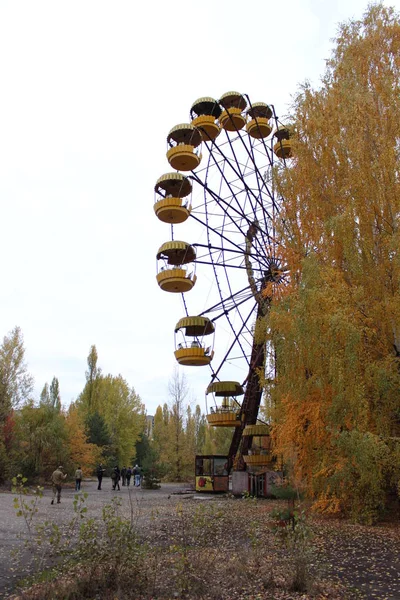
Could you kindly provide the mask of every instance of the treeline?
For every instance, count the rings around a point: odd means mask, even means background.
[[[228,452],[232,437],[232,429],[214,428],[209,426],[198,404],[193,411],[187,400],[188,387],[186,378],[176,369],[171,378],[168,388],[170,402],[158,407],[154,417],[151,445],[151,449],[154,454],[154,460],[160,475],[174,481],[186,480],[194,477],[194,458],[196,454],[224,454]]]
[[[97,464],[101,461],[109,473],[115,465],[127,466],[138,462],[145,472],[153,477],[181,481],[193,477],[195,452],[226,451],[230,442],[229,432],[216,432],[209,428],[199,406],[192,410],[187,403],[187,385],[184,377],[175,371],[170,383],[168,402],[158,408],[150,427],[141,398],[122,376],[104,375],[99,367],[96,346],[91,346],[87,360],[86,383],[80,395],[68,407],[63,406],[58,378],[54,377],[50,384],[45,383],[38,402],[32,399],[33,379],[27,369],[22,332],[18,327],[4,337],[0,352],[0,481],[5,481],[20,473],[32,480],[46,480],[57,465],[62,463],[67,473],[71,474],[81,465],[86,475],[93,473]]]

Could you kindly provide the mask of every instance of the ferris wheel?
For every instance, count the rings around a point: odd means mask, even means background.
[[[254,335],[256,321],[267,314],[273,295],[288,283],[289,274],[283,261],[275,229],[282,201],[274,186],[274,171],[285,167],[292,156],[291,129],[279,122],[274,106],[261,102],[253,103],[247,95],[232,91],[217,99],[206,97],[196,100],[190,108],[190,122],[178,124],[167,135],[167,159],[173,170],[160,176],[155,185],[154,211],[157,217],[171,228],[169,239],[157,251],[157,282],[162,290],[183,295],[183,315],[175,326],[175,358],[180,365],[203,366],[210,368],[211,379],[206,390],[208,422],[215,427],[233,427],[233,433],[229,456],[228,470],[235,464],[235,469],[258,468],[268,465],[271,459],[268,424],[262,423],[258,416],[263,391],[260,382],[260,373],[272,380],[274,367],[265,341]],[[250,451],[255,439],[262,440],[260,453]]]

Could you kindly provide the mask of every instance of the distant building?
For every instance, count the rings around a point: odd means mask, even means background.
[[[149,439],[153,439],[154,418],[154,416],[150,415],[146,415],[146,434]]]

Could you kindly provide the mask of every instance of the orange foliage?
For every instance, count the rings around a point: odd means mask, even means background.
[[[274,294],[270,318],[270,337],[276,350],[276,365],[279,381],[272,392],[274,403],[274,440],[277,451],[284,453],[319,508],[363,510],[361,496],[369,488],[368,519],[384,502],[385,486],[400,476],[400,465],[390,458],[390,447],[385,441],[399,431],[400,336],[400,20],[393,10],[377,5],[370,7],[363,20],[343,25],[320,89],[315,91],[305,84],[295,101],[293,123],[296,134],[293,140],[294,156],[292,166],[276,174],[279,191],[285,199],[277,228],[286,256],[279,260],[293,270],[287,294]]]
[[[80,465],[85,476],[93,472],[95,465],[100,462],[101,454],[101,448],[94,444],[88,443],[82,422],[75,406],[72,404],[66,416],[66,424],[68,439],[70,454],[70,459],[77,469]]]

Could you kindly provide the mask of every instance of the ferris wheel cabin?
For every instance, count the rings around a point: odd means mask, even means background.
[[[232,381],[221,381],[211,383],[206,390],[206,395],[213,394],[214,406],[210,406],[210,411],[206,416],[208,423],[215,427],[239,427],[241,424],[240,409],[240,405],[236,399],[239,396],[244,394],[244,390],[238,382]]]
[[[157,181],[154,189],[155,195],[154,211],[159,220],[166,223],[174,224],[183,223],[189,217],[191,210],[191,203],[190,196],[192,192],[192,185],[189,179],[180,173],[173,172],[162,175]]]
[[[258,423],[253,425],[245,425],[242,436],[251,438],[251,445],[247,454],[243,456],[245,464],[252,467],[266,467],[270,465],[272,460],[271,448],[270,427],[266,424],[262,423]]]
[[[196,127],[197,127],[201,134],[202,140],[205,142],[215,140],[220,133],[221,130],[217,120],[220,117],[222,110],[216,99],[208,97],[203,97],[194,102],[190,110],[191,124]]]
[[[194,248],[186,242],[173,240],[165,243],[160,247],[156,255],[159,266],[157,276],[157,281],[160,288],[165,291],[175,293],[183,293],[191,290],[196,282],[195,265],[193,262],[196,257],[196,252]]]
[[[167,159],[172,168],[181,171],[192,171],[201,163],[201,153],[199,149],[202,139],[200,131],[191,124],[185,123],[177,125],[171,129],[167,137],[167,143],[169,148],[167,151]]]
[[[232,132],[237,131],[243,128],[246,122],[246,119],[242,112],[247,108],[247,103],[243,95],[238,92],[232,91],[224,94],[219,100],[219,104],[222,106],[223,110],[219,118],[220,127],[227,131]]]
[[[214,355],[213,344],[213,337],[211,344],[206,344],[204,338],[213,335],[215,330],[212,321],[205,317],[198,316],[192,317],[183,317],[177,324],[175,328],[175,339],[176,343],[175,358],[179,364],[187,366],[204,366],[210,364]],[[180,342],[176,342],[179,335]]]
[[[290,128],[286,126],[279,126],[276,130],[273,135],[276,140],[277,140],[273,148],[275,153],[277,157],[282,159],[291,158],[293,154],[292,150],[292,146],[290,138],[291,136]]]
[[[269,121],[272,116],[272,110],[267,104],[260,102],[258,103],[254,103],[246,112],[247,119],[246,130],[250,136],[256,139],[261,139],[266,138],[271,134],[272,128]]]

